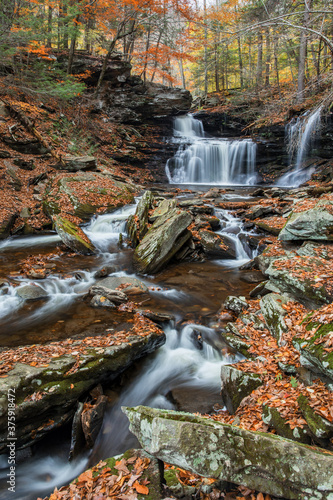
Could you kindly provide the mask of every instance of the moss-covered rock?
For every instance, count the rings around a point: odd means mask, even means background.
[[[238,315],[242,313],[244,310],[248,309],[249,305],[246,300],[247,299],[243,296],[238,296],[240,297],[234,296],[229,296],[225,299],[224,304],[224,306],[226,309],[231,311]]]
[[[65,218],[58,215],[53,217],[55,228],[63,243],[75,252],[85,255],[90,255],[95,253],[96,249],[91,241],[81,228],[72,222]]]
[[[321,324],[317,322],[310,322],[306,326],[307,331],[315,330],[315,332],[311,338],[307,339],[303,339],[298,337],[294,337],[293,342],[294,346],[301,352],[300,363],[304,366],[315,373],[321,374],[329,378],[333,382],[333,355],[332,351],[325,348],[325,343],[329,341],[329,337],[332,336],[333,328],[333,323]]]
[[[177,201],[174,199],[163,199],[158,205],[152,213],[149,218],[150,223],[151,222],[155,222],[159,217],[164,216],[173,210],[177,205]]]
[[[312,209],[299,212],[294,212],[290,215],[286,224],[279,234],[279,239],[284,241],[301,240],[333,240],[333,220],[332,209],[333,203],[329,200],[319,200],[315,207]]]
[[[251,359],[252,355],[249,352],[250,347],[250,343],[247,342],[248,340],[239,330],[235,323],[228,323],[225,329],[222,333],[223,338],[225,341],[231,348],[240,353],[247,358]]]
[[[48,184],[43,202],[43,211],[51,218],[55,215],[59,214],[65,208],[68,214],[78,217],[84,221],[90,220],[93,215],[111,212],[121,207],[134,201],[133,193],[135,192],[135,186],[130,183],[125,184],[115,179],[106,172],[80,172],[71,174],[60,174],[52,179],[52,181]]]
[[[105,347],[87,349],[82,352],[74,349],[74,354],[63,355],[53,359],[48,365],[39,367],[21,363],[16,363],[13,369],[9,371],[6,378],[0,378],[0,452],[4,452],[6,448],[8,429],[8,387],[15,396],[15,408],[17,447],[27,446],[41,438],[48,432],[72,418],[75,412],[77,400],[100,382],[113,380],[136,360],[155,350],[165,342],[165,335],[161,332],[152,332],[148,330],[144,336],[130,336],[126,342]]]
[[[301,443],[310,444],[311,440],[309,432],[307,428],[296,427],[292,428],[281,415],[279,411],[275,408],[268,405],[263,405],[263,411],[262,418],[264,422],[272,428],[275,429],[278,435]]]
[[[149,453],[162,460],[206,477],[219,478],[249,487],[271,495],[292,500],[333,500],[333,455],[318,448],[307,446],[275,435],[245,430],[238,427],[195,416],[191,414],[164,410],[159,410],[140,406],[135,408],[123,408],[130,421],[130,429],[138,438],[144,449]]]
[[[121,488],[122,495],[119,495],[119,498],[125,498],[127,490],[133,487],[134,482],[137,480],[139,484],[148,485],[149,492],[146,494],[137,493],[134,487],[134,492],[138,500],[162,500],[166,496],[162,493],[163,487],[163,470],[158,460],[148,453],[141,449],[130,449],[124,453],[115,457],[107,458],[92,468],[85,471],[84,476],[94,478],[95,487],[101,486],[98,482],[99,475],[102,475],[102,483],[113,476],[120,479],[115,482],[116,489],[113,498],[117,498]],[[124,465],[124,469],[119,477],[119,471],[116,467],[121,461]],[[135,475],[135,464],[138,458],[142,467],[138,466],[139,474]],[[99,491],[93,489],[93,498],[98,497],[102,498]],[[74,479],[71,484],[77,484],[81,475]],[[76,495],[83,494],[82,488]]]
[[[262,384],[260,375],[241,371],[229,365],[222,365],[221,370],[221,393],[223,402],[230,414],[234,414],[239,406],[242,400],[250,394],[254,390]]]
[[[301,411],[304,417],[315,440],[328,440],[333,437],[333,424],[313,410],[310,405],[307,397],[302,394],[298,397],[297,401]]]
[[[138,246],[134,254],[133,260],[136,270],[140,273],[155,273],[162,269],[186,242],[191,237],[191,233],[187,229],[192,220],[191,216],[186,212],[175,208],[171,212],[160,217],[156,220]]]
[[[272,290],[282,293],[286,293],[290,295],[296,300],[310,307],[315,308],[324,304],[332,302],[333,297],[330,291],[326,288],[324,283],[318,286],[317,276],[322,270],[324,275],[326,272],[326,266],[323,270],[323,263],[321,259],[315,256],[311,257],[296,256],[298,257],[289,259],[287,265],[281,264],[281,259],[275,259],[264,272],[270,278],[269,286]]]
[[[288,303],[288,297],[274,293],[270,294],[266,295],[260,300],[260,305],[261,311],[264,317],[266,324],[270,331],[272,335],[278,342],[281,346],[281,341],[283,338],[283,334],[289,330],[284,320],[284,318],[287,312],[282,306]]]

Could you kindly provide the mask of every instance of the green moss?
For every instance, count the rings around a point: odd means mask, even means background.
[[[305,428],[295,427],[297,428],[292,429],[276,408],[270,407],[267,405],[263,405],[262,412],[263,410],[263,421],[268,425],[275,429],[278,435],[288,439],[294,440],[298,442],[306,444],[310,444],[311,440],[307,431]]]
[[[329,422],[314,411],[309,404],[308,399],[302,394],[298,397],[297,401],[303,415],[309,426],[309,427],[315,438],[328,439],[333,436],[333,424]]]

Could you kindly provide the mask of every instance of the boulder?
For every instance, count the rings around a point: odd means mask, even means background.
[[[68,175],[60,174],[52,179],[47,187],[45,196],[43,202],[43,211],[51,218],[55,215],[59,214],[65,207],[66,213],[78,217],[84,221],[89,221],[96,212],[100,214],[111,212],[121,207],[134,201],[133,193],[136,189],[133,185],[117,181],[105,171],[104,173],[96,172],[79,172]]]
[[[151,227],[136,249],[134,255],[133,262],[138,273],[155,273],[162,269],[186,242],[191,237],[191,233],[187,229],[192,220],[191,216],[186,212],[174,208],[172,211],[158,218]]]
[[[284,241],[303,240],[333,240],[333,213],[332,215],[333,202],[328,200],[320,200],[315,206],[314,208],[300,212],[293,212],[288,219],[286,224],[279,234],[279,239]]]
[[[93,296],[99,295],[107,299],[113,303],[116,304],[120,304],[124,303],[128,301],[128,297],[127,296],[124,292],[117,290],[113,290],[108,287],[96,284],[89,288],[89,294]],[[110,284],[110,281],[106,282]]]
[[[23,170],[31,171],[35,169],[36,167],[34,164],[33,160],[27,160],[23,158],[15,158],[14,160],[13,158],[13,163]]]
[[[274,216],[276,217],[268,217],[264,219],[254,221],[255,226],[260,229],[265,231],[276,236],[278,236],[282,229],[286,223],[286,219],[282,217]]]
[[[49,148],[46,147],[37,140],[14,140],[11,138],[3,137],[3,141],[12,149],[22,154],[26,154],[39,155],[47,153],[50,151]]]
[[[245,218],[252,220],[274,214],[277,213],[275,209],[269,206],[256,205],[252,207],[244,214]]]
[[[114,308],[116,307],[115,304],[105,297],[105,296],[97,294],[92,297],[90,304],[93,307],[101,307]]]
[[[221,393],[223,402],[230,414],[234,414],[239,406],[242,400],[249,395],[254,390],[262,384],[260,375],[244,372],[228,365],[222,365],[221,370]]]
[[[251,346],[247,341],[248,339],[243,335],[242,335],[237,327],[234,323],[228,323],[225,329],[222,333],[223,338],[225,341],[231,348],[240,353],[245,357],[251,359],[252,355],[248,352]]]
[[[327,500],[333,498],[333,456],[319,448],[307,446],[275,435],[245,430],[241,428],[185,413],[154,409],[142,406],[132,408],[124,407],[123,410],[129,419],[131,431],[136,435],[144,449],[158,459],[206,477],[226,480],[273,496],[282,497],[289,500]]]
[[[83,411],[84,405],[82,402],[79,402],[73,418],[72,427],[71,437],[71,441],[69,455],[69,460],[73,460],[73,459],[77,458],[84,448],[86,443],[85,442],[85,437],[82,429],[81,416]]]
[[[85,255],[90,255],[96,252],[94,245],[80,227],[75,224],[67,219],[58,215],[53,217],[53,220],[56,231],[65,245],[75,252]]]
[[[331,272],[328,273],[328,265],[324,256],[318,252],[309,257],[302,255],[298,255],[294,252],[286,252],[286,255],[270,260],[270,264],[264,272],[267,277],[269,277],[269,281],[266,286],[271,291],[289,295],[297,301],[302,303],[311,308],[316,308],[326,303],[332,302],[333,298],[333,294],[328,285],[331,279]]]
[[[124,453],[110,458],[104,459],[98,463],[92,468],[85,471],[77,478],[72,481],[70,485],[61,488],[61,493],[64,498],[79,499],[93,498],[95,500],[105,500],[109,498],[123,500],[167,500],[167,496],[164,491],[163,467],[159,460],[150,455],[141,449],[130,449]],[[58,493],[57,488],[54,493],[49,498],[52,500]],[[86,480],[93,477],[92,481]],[[78,488],[75,486],[78,482]]]
[[[244,310],[248,309],[249,306],[245,298],[246,297],[241,296],[237,297],[238,296],[228,296],[224,302],[224,305],[225,309],[229,310],[237,314],[237,315],[241,314]]]
[[[140,294],[148,292],[148,288],[146,284],[137,278],[133,277],[121,276],[123,277],[109,277],[99,281],[95,286],[102,287],[108,290],[107,294],[111,294],[114,298],[116,294],[122,293],[124,295],[118,295],[119,298],[124,297],[125,293],[131,295]],[[121,288],[121,292],[116,289],[120,287]]]
[[[16,220],[18,216],[18,214],[15,209],[13,209],[13,207],[7,211],[3,211],[2,213],[2,217],[0,220],[0,240],[3,239],[7,238],[10,234],[10,232],[13,227]]]
[[[5,150],[0,150],[0,159],[6,159],[11,158],[12,154]]]
[[[95,157],[91,156],[67,156],[62,159],[64,163],[60,163],[55,166],[59,169],[63,169],[67,170],[71,172],[75,172],[81,170],[85,170],[90,169],[88,170],[96,169],[97,165],[97,161]]]
[[[286,317],[287,311],[283,307],[283,305],[287,304],[289,300],[288,297],[274,293],[271,293],[266,295],[261,299],[260,304],[261,311],[264,317],[265,322],[273,337],[277,340],[280,346],[283,339],[283,333],[287,332],[288,328],[284,320],[285,315]]]
[[[5,159],[4,163],[6,167],[6,172],[7,176],[10,186],[14,188],[15,191],[19,191],[23,188],[23,184],[21,180],[18,176],[17,168],[12,165],[6,160]]]
[[[213,232],[208,230],[199,230],[199,236],[202,247],[205,254],[210,257],[224,259],[232,259],[236,258],[236,254],[235,247],[232,241],[226,236],[219,234]]]
[[[145,310],[138,309],[140,310],[136,310],[145,317],[156,323],[161,324],[175,320],[175,318],[173,315],[157,311]]]
[[[80,76],[88,86],[97,84],[102,68],[104,60],[102,57],[98,57],[85,53],[76,52],[72,64],[72,75],[80,75]],[[108,60],[104,77],[104,81],[109,83],[113,86],[121,86],[130,76],[130,72],[132,67],[130,63],[124,60],[121,54],[113,54],[109,60]],[[63,52],[57,55],[57,64],[66,71],[68,63],[68,52]]]
[[[19,362],[13,362],[14,367],[6,374],[6,378],[0,378],[0,452],[4,454],[8,441],[8,404],[7,395],[9,386],[15,394],[15,404],[17,448],[27,446],[34,443],[52,430],[69,421],[75,413],[78,399],[82,398],[88,391],[99,383],[109,383],[116,379],[122,372],[137,360],[146,355],[153,352],[165,342],[165,334],[156,327],[153,332],[148,323],[139,335],[130,334],[126,341],[120,341],[112,334],[107,343],[104,335],[100,337],[94,337],[94,343],[85,343],[85,339],[77,341],[67,353],[56,357],[50,357],[49,363],[39,366],[33,366]],[[50,346],[46,344],[45,349],[48,354]],[[44,347],[36,345],[42,352]]]
[[[23,299],[27,301],[32,301],[42,299],[44,299],[48,297],[48,293],[41,287],[37,285],[25,285],[16,289],[16,294]]]

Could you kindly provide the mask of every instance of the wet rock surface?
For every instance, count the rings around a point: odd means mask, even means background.
[[[159,217],[149,230],[135,251],[133,260],[136,270],[141,273],[154,273],[162,269],[184,244],[189,239],[191,235],[187,228],[191,222],[191,217],[187,212],[175,209],[164,216]]]

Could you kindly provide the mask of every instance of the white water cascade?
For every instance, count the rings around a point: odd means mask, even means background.
[[[216,343],[218,337],[213,329],[197,324],[188,324],[179,331],[170,327],[165,327],[166,343],[156,353],[146,360],[139,376],[127,387],[118,400],[105,417],[95,448],[96,458],[115,455],[135,445],[136,441],[130,434],[128,428],[128,421],[121,410],[121,406],[135,406],[141,404],[156,408],[173,409],[173,405],[167,396],[171,390],[178,389],[204,391],[208,394],[219,394],[220,388],[220,379],[221,365],[237,361],[242,358],[222,354]],[[203,340],[202,345],[198,346],[195,339],[194,332],[199,332]]]
[[[174,142],[179,143],[179,149],[173,158],[169,159],[166,165],[166,174],[170,183],[177,184],[233,185],[253,185],[256,181],[255,167],[256,163],[256,145],[251,139],[239,140],[230,140],[205,137],[202,122],[189,115],[175,118],[174,127]]]
[[[228,267],[239,267],[255,257],[257,254],[257,249],[252,249],[247,242],[249,236],[256,234],[252,231],[248,231],[244,229],[244,225],[242,221],[227,211],[222,209],[217,209],[213,212],[221,221],[222,229],[216,233],[225,236],[231,241],[235,249],[236,259],[224,259],[220,261],[221,264]]]
[[[36,281],[17,277],[14,285],[10,283],[4,285],[0,291],[0,319],[3,325],[12,324],[14,328],[18,328],[28,323],[32,326],[65,310],[81,295],[85,293],[95,282],[94,274],[98,268],[116,261],[119,257],[119,253],[109,253],[111,246],[117,247],[120,232],[125,234],[126,219],[135,212],[136,205],[132,204],[119,209],[112,213],[98,216],[92,220],[84,230],[99,251],[98,266],[89,271],[77,270],[72,277],[64,278],[51,274],[44,279]],[[58,235],[23,237],[9,239],[0,244],[0,252],[9,252],[15,249],[33,248],[39,245],[48,245],[57,243],[61,240]],[[24,306],[25,302],[19,295],[19,290],[27,285],[37,286],[45,291],[46,302],[31,311],[26,315],[17,313]]]
[[[289,155],[289,165],[295,164],[294,169],[284,175],[277,181],[276,185],[283,187],[297,187],[310,179],[312,174],[314,171],[314,167],[308,168],[304,167],[304,163],[312,149],[319,132],[321,120],[321,108],[319,108],[309,115],[306,113],[296,119],[294,119],[286,125],[285,132],[287,148]]]

